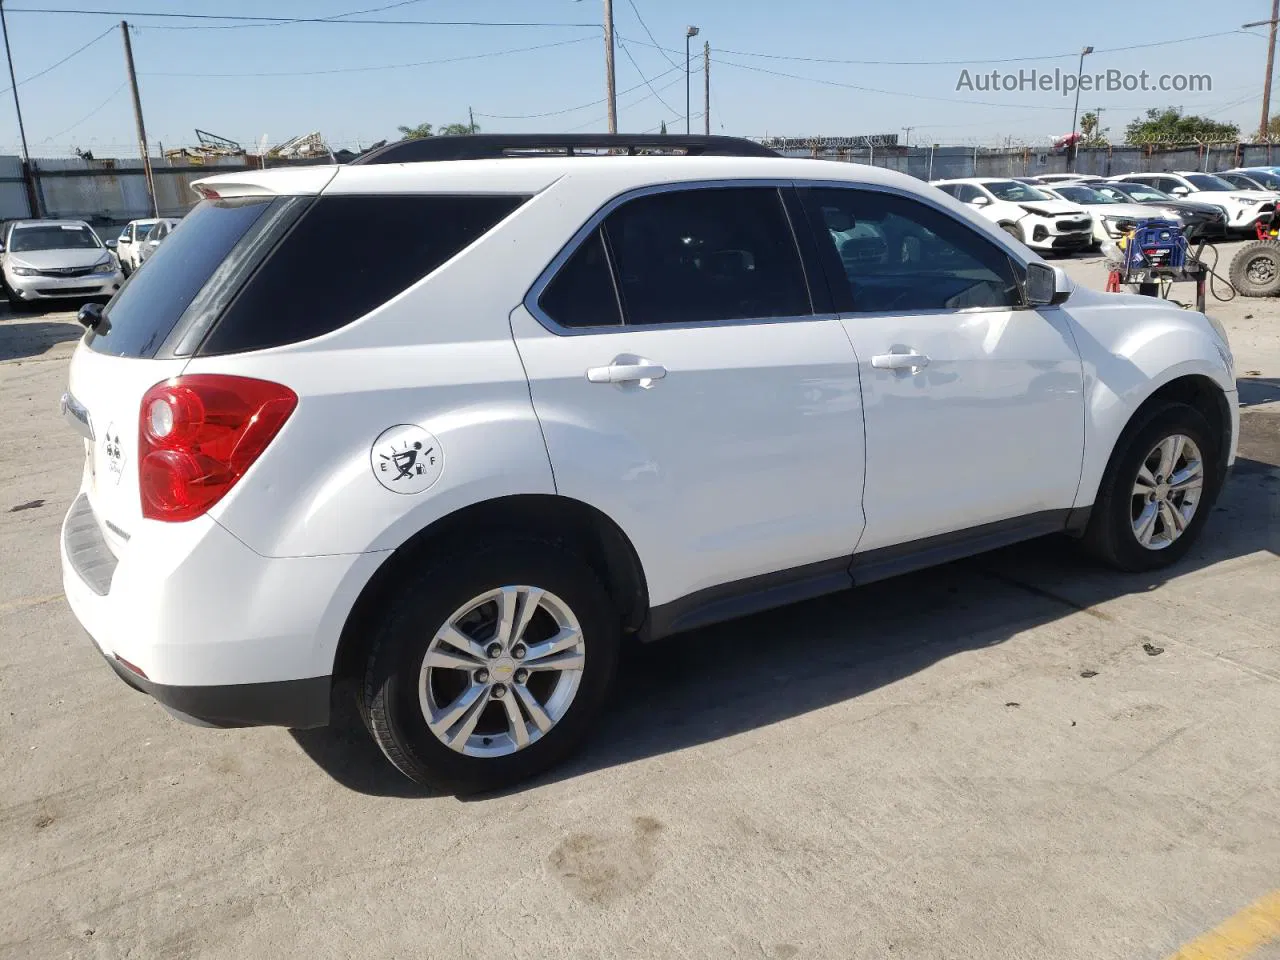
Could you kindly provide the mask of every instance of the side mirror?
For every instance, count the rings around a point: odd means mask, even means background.
[[[988,198],[984,196],[978,196],[968,202],[972,205],[979,207],[987,205],[990,202]]]
[[[1027,265],[1025,292],[1026,302],[1031,306],[1043,306],[1060,304],[1068,299],[1073,289],[1072,283],[1063,270],[1038,262],[1032,262]]]
[[[1187,195],[1190,191],[1184,186],[1179,185],[1174,187],[1170,192],[1173,196],[1183,197]]]
[[[103,321],[103,306],[95,301],[82,305],[77,314],[77,319],[87,330],[97,330]]]
[[[115,251],[118,247],[118,240],[114,239],[110,239],[105,242],[105,246],[109,249]]]

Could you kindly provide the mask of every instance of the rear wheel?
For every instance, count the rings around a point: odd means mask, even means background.
[[[1089,550],[1112,566],[1137,573],[1169,566],[1187,553],[1202,529],[1218,493],[1220,482],[1218,442],[1204,417],[1194,407],[1173,403],[1151,413],[1140,428],[1130,432],[1114,455],[1092,510],[1084,541]]]
[[[406,579],[390,598],[367,657],[360,709],[375,740],[388,759],[406,776],[431,788],[460,793],[499,789],[531,776],[562,760],[584,740],[605,699],[615,674],[620,640],[619,617],[591,567],[558,544],[511,539],[447,557],[447,562]]]
[[[1234,256],[1230,265],[1229,278],[1232,285],[1241,294],[1248,297],[1268,297],[1280,294],[1280,243],[1267,240],[1258,240],[1247,244]]]

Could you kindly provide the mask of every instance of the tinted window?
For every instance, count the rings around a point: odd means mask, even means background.
[[[479,238],[526,199],[519,196],[403,196],[323,196],[316,201],[250,279],[211,332],[199,353],[212,354],[267,348],[309,339],[335,330],[363,316],[423,278]],[[157,250],[157,258],[189,232],[185,229]],[[343,240],[339,257],[335,238]]]
[[[620,324],[622,319],[614,282],[601,231],[597,229],[583,242],[566,262],[539,298],[539,306],[554,321],[564,327],[582,327]]]
[[[959,197],[960,193],[959,186],[954,184],[939,184],[936,188],[954,197]]]
[[[800,191],[830,274],[838,310],[849,312],[884,312],[1018,306],[1021,302],[1019,286],[1010,261],[1002,250],[962,222],[917,201],[901,196],[857,189],[819,188]]]
[[[618,277],[626,324],[681,323],[809,315],[812,310],[799,253],[778,190],[758,187],[667,191],[628,201],[609,215],[604,224]]]
[[[138,357],[153,356],[218,266],[274,202],[268,197],[240,200],[203,201],[187,216],[187,229],[149,259],[147,270],[133,273],[106,310],[107,333],[91,333],[85,340],[96,351],[119,356]]]
[[[1190,174],[1186,178],[1195,189],[1214,192],[1229,191],[1235,189],[1232,184],[1216,176],[1204,174]]]

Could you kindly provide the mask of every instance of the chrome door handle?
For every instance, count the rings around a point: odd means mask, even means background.
[[[622,383],[650,381],[664,378],[668,372],[663,365],[647,361],[637,361],[625,363],[616,363],[605,366],[588,368],[587,379],[593,383]]]
[[[914,370],[929,366],[930,358],[924,354],[913,353],[892,353],[873,356],[871,361],[874,368],[896,370],[909,369]]]

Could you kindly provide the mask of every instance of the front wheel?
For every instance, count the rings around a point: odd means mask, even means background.
[[[389,599],[368,653],[359,706],[382,753],[406,776],[431,788],[460,793],[501,789],[540,772],[567,756],[585,739],[606,698],[615,674],[620,642],[620,620],[594,570],[578,557],[558,544],[513,539],[454,554],[438,566],[403,580]]]
[[[1219,443],[1204,417],[1194,407],[1173,403],[1149,415],[1144,424],[1121,441],[1095,500],[1084,539],[1085,545],[1099,558],[1120,569],[1135,572],[1150,571],[1171,565],[1187,553],[1202,529],[1218,493],[1222,475],[1217,466],[1220,454]]]

